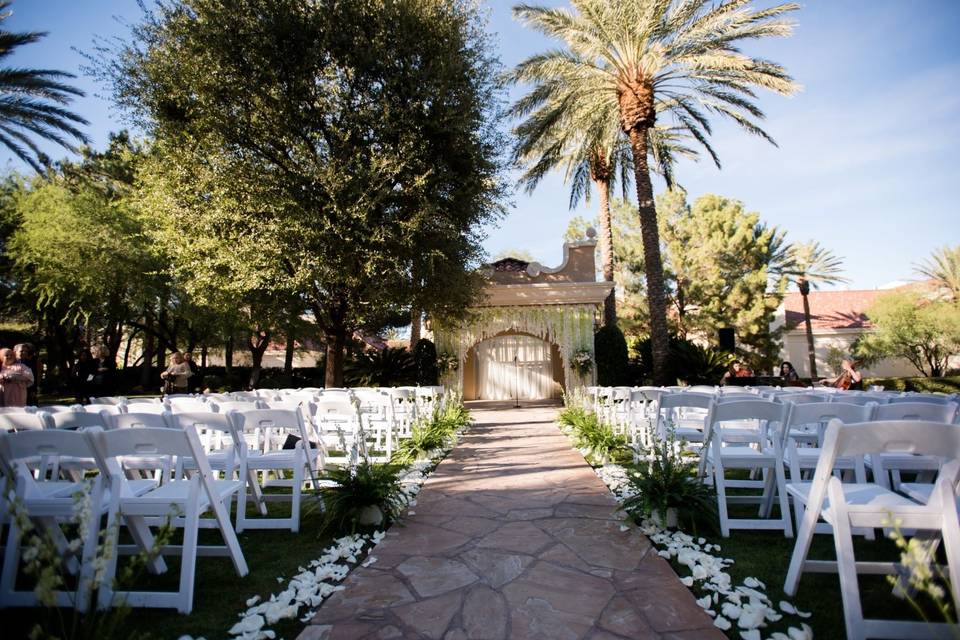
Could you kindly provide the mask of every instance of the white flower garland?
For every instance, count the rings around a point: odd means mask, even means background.
[[[778,602],[779,612],[773,608],[771,600],[763,591],[767,588],[762,581],[752,577],[745,578],[742,585],[733,586],[731,576],[725,571],[735,560],[711,555],[722,550],[719,545],[707,543],[705,538],[695,538],[680,531],[671,532],[662,528],[651,519],[645,518],[638,527],[658,549],[657,554],[667,559],[674,558],[680,564],[689,567],[691,574],[680,579],[690,589],[696,585],[707,593],[695,601],[714,619],[714,626],[728,632],[736,622],[742,640],[761,640],[761,630],[769,622],[778,622],[786,614],[806,619],[812,614],[797,610],[791,603],[784,601]],[[596,474],[609,488],[619,503],[635,495],[626,468],[619,465],[608,464],[595,469]],[[809,625],[802,622],[799,627],[789,627],[786,634],[777,631],[768,637],[772,640],[813,640],[813,631]],[[715,611],[719,604],[720,612]]]
[[[345,588],[339,584],[358,563],[358,559],[366,553],[362,566],[369,566],[377,562],[377,557],[368,554],[385,538],[385,532],[377,531],[370,535],[355,534],[336,539],[333,545],[327,548],[321,557],[310,562],[307,567],[298,567],[299,573],[290,579],[285,589],[263,601],[257,594],[246,601],[247,609],[239,615],[240,621],[231,627],[228,633],[236,640],[275,640],[276,632],[268,628],[281,620],[297,617],[301,609],[306,607],[306,613],[298,619],[305,624],[315,616],[317,608],[332,594]],[[399,479],[402,496],[408,507],[417,506],[416,498],[431,469],[449,452],[466,429],[457,430],[448,442],[446,448],[431,450],[428,458],[415,461],[400,474]],[[195,639],[188,635],[183,635],[177,640],[205,640],[202,636]],[[283,584],[286,578],[279,576],[277,582]],[[406,515],[415,515],[414,511],[408,510]]]

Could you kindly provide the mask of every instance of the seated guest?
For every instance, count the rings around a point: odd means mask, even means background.
[[[800,380],[799,376],[793,365],[788,361],[781,362],[779,374],[785,383],[798,383]]]
[[[835,378],[824,379],[820,381],[820,385],[829,386],[843,390],[863,390],[862,375],[856,368],[854,360],[849,356],[842,359],[840,372]]]
[[[2,406],[11,407],[22,407],[26,405],[28,388],[34,381],[34,376],[29,367],[17,361],[13,350],[6,348],[0,350],[0,397]]]

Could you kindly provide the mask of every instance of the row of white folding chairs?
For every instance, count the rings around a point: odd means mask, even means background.
[[[327,462],[323,439],[316,434],[299,409],[275,409],[252,407],[243,411],[233,410],[218,414],[213,411],[109,414],[74,412],[0,415],[0,431],[81,430],[95,428],[110,430],[133,428],[182,428],[189,425],[201,430],[204,445],[216,463],[233,455],[243,459],[245,468],[245,487],[237,513],[237,530],[283,528],[298,532],[303,485],[307,482],[314,486]],[[266,501],[282,501],[291,503],[290,517],[267,518]],[[138,472],[152,472],[160,480],[169,475],[169,465],[140,468]],[[245,507],[248,499],[253,502],[261,517],[248,518]],[[263,490],[270,487],[290,488],[290,493],[267,493]],[[216,470],[226,472],[216,464]]]
[[[76,592],[59,591],[55,594],[57,605],[88,609],[93,588],[95,558],[98,552],[107,564],[97,589],[99,609],[115,606],[174,608],[186,614],[192,610],[197,555],[229,556],[240,578],[249,571],[229,516],[229,506],[234,496],[243,496],[245,470],[240,456],[221,461],[228,466],[220,479],[216,478],[195,425],[185,423],[182,428],[148,427],[107,431],[97,428],[75,431],[46,429],[0,434],[0,471],[14,482],[13,496],[4,495],[55,543],[64,558],[64,566],[77,576]],[[148,553],[147,569],[154,574],[167,570],[163,555],[180,556],[180,575],[177,592],[119,591],[114,583],[120,554]],[[39,604],[34,590],[18,588],[21,555],[20,519],[11,518],[0,579],[0,606],[29,606]],[[158,458],[177,460],[177,466],[193,468],[191,473],[182,473],[160,484],[156,479],[130,479],[124,471],[134,460],[153,465]],[[58,473],[36,468],[38,460],[87,461],[99,471],[92,480],[64,479]],[[87,530],[79,532],[80,546],[76,551],[68,544],[62,527],[77,519],[77,496],[91,501]],[[166,522],[184,530],[182,545],[159,544],[151,527]],[[224,546],[198,546],[198,533],[203,524],[219,530]],[[135,545],[119,545],[120,526],[127,528]],[[99,548],[101,520],[106,517],[103,547]],[[209,413],[204,423],[205,429],[226,427],[212,424]],[[213,519],[200,518],[206,512],[213,512]],[[238,512],[243,507],[238,497]]]

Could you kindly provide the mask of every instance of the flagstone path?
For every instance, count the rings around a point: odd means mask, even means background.
[[[435,640],[538,639],[546,640],[685,639],[724,638],[668,565],[638,530],[620,531],[623,522],[611,494],[553,423],[557,408],[491,409],[473,407],[474,426],[429,478],[404,525],[391,527],[384,541],[371,552],[377,560],[369,566],[356,568],[343,583],[346,589],[330,596],[298,640],[338,640],[424,638]]]

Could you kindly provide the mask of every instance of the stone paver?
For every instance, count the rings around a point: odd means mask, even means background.
[[[536,639],[540,640],[724,638],[667,564],[635,528],[622,532],[623,517],[608,490],[553,423],[556,408],[498,409],[472,409],[476,425],[429,478],[407,523],[390,528],[385,540],[373,552],[378,562],[353,571],[344,582],[345,589],[331,596],[304,631],[299,640],[390,638],[448,640]]]

